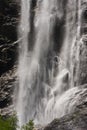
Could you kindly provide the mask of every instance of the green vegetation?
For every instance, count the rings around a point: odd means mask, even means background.
[[[27,124],[22,126],[21,130],[34,130],[34,124],[33,120],[30,120],[28,124],[27,122]]]
[[[17,124],[18,120],[17,121],[17,117],[14,113],[14,115],[8,118],[3,118],[5,117],[0,116],[0,130],[17,130],[17,128],[19,128]],[[34,124],[33,120],[31,120],[26,124],[24,125],[19,129],[24,130],[34,130]]]
[[[17,117],[14,115],[8,118],[5,118],[1,116],[0,117],[0,130],[16,130],[17,126]]]

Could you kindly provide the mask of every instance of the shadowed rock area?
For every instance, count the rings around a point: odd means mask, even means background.
[[[13,66],[12,69],[7,72],[3,74],[2,75],[0,78],[0,115],[5,116],[13,115],[11,114],[15,111],[14,108],[13,104],[14,94],[13,94],[15,86],[17,85],[17,67],[15,66]]]
[[[16,60],[17,52],[17,44],[14,44],[15,41],[17,41],[17,30],[19,21],[19,17],[20,13],[19,15],[20,5],[19,6],[18,1],[12,0],[0,0],[0,69],[1,67],[0,71],[0,75],[9,70],[14,64]]]

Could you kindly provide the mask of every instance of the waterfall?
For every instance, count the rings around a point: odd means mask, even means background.
[[[19,28],[19,37],[22,37],[22,41],[19,46],[19,65],[18,69],[19,79],[20,83],[19,81],[19,87],[18,92],[19,90],[18,94],[17,105],[16,110],[17,108],[17,112],[19,119],[20,127],[24,122],[24,118],[22,117],[24,117],[22,113],[24,113],[24,106],[23,101],[24,103],[24,97],[26,96],[25,87],[25,82],[27,81],[25,81],[27,77],[28,64],[27,60],[28,52],[28,36],[30,29],[30,25],[29,21],[30,15],[30,1],[32,0],[25,0],[27,1],[21,0],[21,18]]]
[[[72,45],[76,37],[75,32],[76,34],[76,17],[77,11],[76,4],[76,0],[71,1],[57,0],[35,0],[37,1],[29,0],[21,0],[21,15],[19,29],[19,37],[22,37],[22,41],[20,42],[19,49],[19,61],[18,68],[19,80],[18,93],[16,107],[17,113],[19,118],[19,122],[20,126],[25,123],[29,121],[30,119],[34,119],[35,123],[38,124],[44,124],[48,123],[54,119],[54,118],[63,116],[65,114],[68,107],[68,98],[70,98],[70,96],[68,92],[70,88],[71,62],[71,51]],[[32,8],[32,5],[35,1],[35,4]],[[71,92],[73,96],[72,90],[69,91]],[[31,17],[33,14],[33,18]],[[33,33],[31,33],[32,31],[33,29]]]

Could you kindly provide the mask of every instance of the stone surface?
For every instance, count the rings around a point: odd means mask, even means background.
[[[5,73],[0,77],[0,114],[4,116],[6,116],[11,115],[14,110],[14,108],[12,104],[13,104],[14,94],[13,94],[15,87],[17,83],[17,70],[16,72],[17,69],[15,65],[12,69]]]
[[[0,68],[3,68],[1,69],[0,70],[0,75],[5,72],[7,71],[13,66],[16,59],[17,49],[17,44],[16,46],[14,45],[13,47],[13,43],[17,40],[17,30],[18,26],[17,26],[19,22],[19,18],[20,14],[19,13],[20,5],[14,0],[1,0],[0,3]]]
[[[81,39],[79,40],[81,41],[76,41],[76,42],[73,49],[74,50],[73,53],[72,64],[73,74],[73,78],[74,86],[77,86],[82,85],[87,83],[87,37],[86,39],[87,36],[85,36],[83,35]]]
[[[62,118],[53,120],[53,121],[44,128],[38,130],[87,130],[87,89],[84,87],[87,87],[87,85],[83,86],[81,86],[81,88],[83,87],[83,89],[80,90],[83,90],[79,92],[81,93],[77,93],[78,100],[77,101],[75,104],[73,104],[75,107],[74,111],[69,114],[68,114],[63,117]]]
[[[87,83],[87,1],[85,0],[81,0],[81,5],[80,14],[81,12],[80,19],[81,21],[79,23],[79,31],[77,31],[77,34],[76,39],[73,45],[72,52],[72,71],[73,81],[71,82],[75,83],[72,85],[77,86],[82,85]]]
[[[82,110],[74,112],[75,113],[66,116],[60,119],[56,119],[50,124],[46,127],[45,126],[44,130],[87,130],[87,109],[82,109]]]

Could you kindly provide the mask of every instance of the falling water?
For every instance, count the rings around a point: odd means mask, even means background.
[[[21,113],[24,113],[24,107],[23,103],[24,101],[24,97],[26,94],[24,90],[25,86],[24,88],[25,84],[25,81],[27,77],[28,61],[27,63],[28,48],[28,35],[30,30],[30,26],[29,22],[30,14],[29,15],[30,11],[30,0],[25,0],[27,1],[21,0],[21,6],[22,4],[21,9],[21,18],[19,28],[19,37],[22,37],[22,42],[20,43],[19,50],[20,50],[19,55],[19,70],[18,68],[19,76],[19,82],[20,80],[19,85],[19,89],[17,105],[17,109],[19,120],[20,125],[23,124],[23,114]]]
[[[22,38],[22,42],[20,43],[19,50],[19,65],[18,69],[19,75],[19,88],[18,92],[17,109],[19,120],[20,125],[21,125],[27,122],[31,119],[34,119],[36,123],[42,124],[47,123],[51,121],[56,117],[60,117],[66,114],[67,107],[69,107],[68,103],[69,103],[68,99],[70,98],[69,92],[65,92],[70,88],[70,70],[71,64],[70,66],[71,56],[70,58],[71,47],[74,41],[75,37],[76,30],[75,26],[76,14],[77,9],[76,8],[76,0],[73,0],[73,2],[71,2],[67,0],[66,3],[62,0],[37,0],[36,3],[35,7],[32,9],[31,7],[31,6],[34,1],[32,0],[21,0],[21,17],[19,29],[19,34]],[[31,14],[32,16],[32,10],[33,10],[34,15],[33,22],[33,28],[34,33],[33,37],[30,37],[35,40],[28,40],[31,35],[31,29],[32,31],[31,23],[32,19]],[[72,90],[69,91],[71,92],[73,96]],[[32,49],[28,49],[32,46]]]

